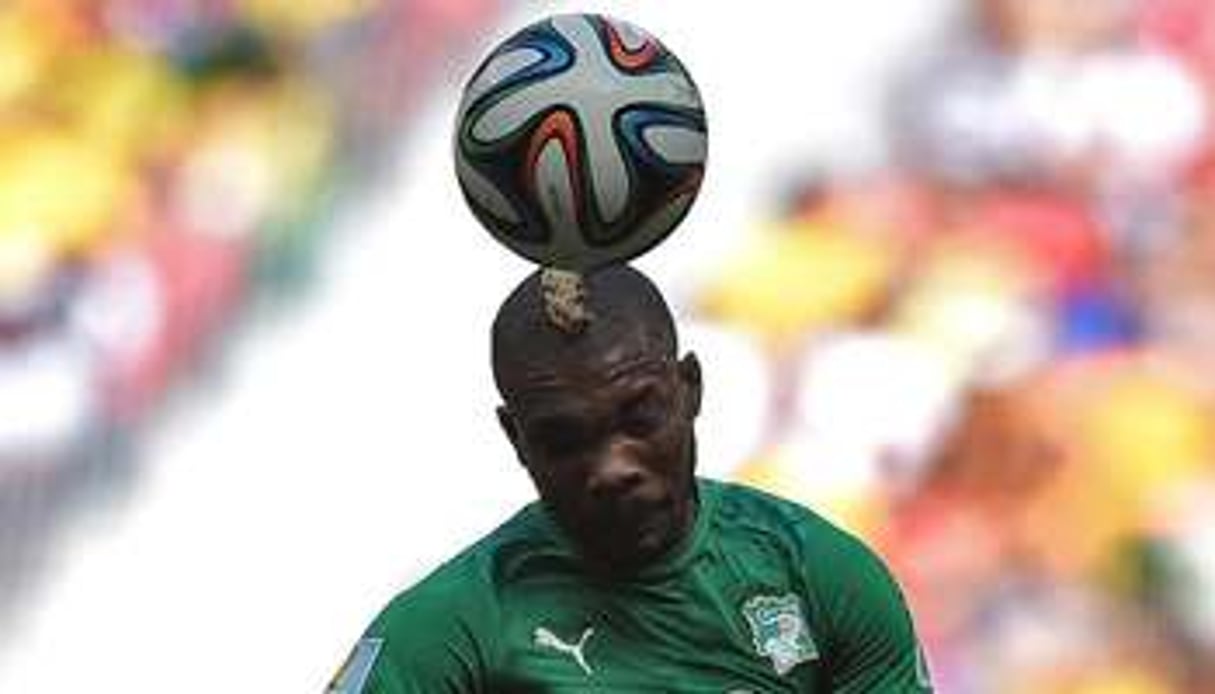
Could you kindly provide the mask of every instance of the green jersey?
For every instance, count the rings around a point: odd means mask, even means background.
[[[494,692],[708,692],[723,694],[786,692],[923,692],[932,690],[911,620],[899,589],[880,559],[862,543],[801,506],[735,484],[698,480],[699,510],[693,530],[666,558],[625,579],[607,579],[586,573],[576,551],[539,503],[528,506],[495,531],[392,601],[366,631],[330,688],[330,692],[376,694]]]

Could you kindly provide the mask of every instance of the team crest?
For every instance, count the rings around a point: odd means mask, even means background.
[[[819,654],[802,612],[801,603],[795,594],[787,594],[783,596],[758,596],[748,599],[741,608],[751,631],[753,642],[759,655],[770,658],[778,675],[784,676],[800,663],[816,659]]]

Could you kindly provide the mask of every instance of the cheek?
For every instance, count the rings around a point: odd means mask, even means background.
[[[646,448],[651,468],[659,468],[665,476],[677,476],[689,467],[692,444],[692,429],[687,426],[672,426],[666,428],[660,435],[653,438],[648,444]]]
[[[577,498],[584,483],[586,466],[576,461],[561,461],[539,460],[527,467],[533,482],[541,496],[550,501],[568,503]]]
[[[534,459],[528,463],[528,471],[537,487],[544,492],[563,486],[560,477],[556,472],[554,467],[542,461],[535,461]]]

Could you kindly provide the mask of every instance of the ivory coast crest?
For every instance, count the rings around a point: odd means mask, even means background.
[[[818,658],[819,653],[803,614],[801,602],[797,595],[791,593],[780,596],[761,595],[750,598],[742,605],[742,612],[748,624],[757,653],[770,659],[778,675],[784,676],[797,665]]]

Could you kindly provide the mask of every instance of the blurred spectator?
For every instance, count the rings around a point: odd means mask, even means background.
[[[1057,184],[1121,197],[1123,188],[1151,188],[1175,175],[1204,133],[1207,109],[1201,89],[1177,61],[1134,41],[1130,3],[1120,0],[1074,3],[1063,0],[984,0],[975,3],[959,34],[946,42],[946,52],[910,75],[894,100],[894,135],[902,160],[954,186],[996,181]]]
[[[1177,1],[982,0],[972,3],[941,49],[906,74],[890,98],[894,170],[842,176],[809,161],[811,175],[795,182],[782,220],[724,266],[699,299],[705,315],[754,332],[774,345],[770,433],[735,476],[804,500],[879,543],[907,588],[942,692],[1203,692],[1215,689],[1215,618],[1209,505],[1215,478],[1215,374],[1208,355],[1215,349],[1215,174],[1211,129],[1213,17],[1208,3]]]

